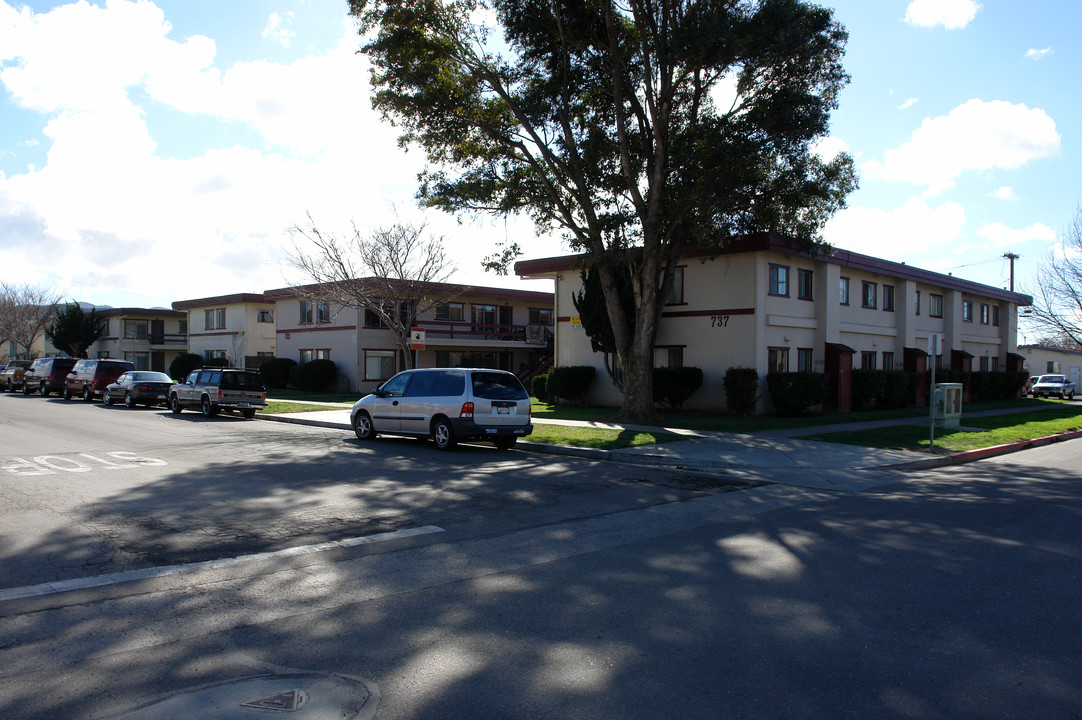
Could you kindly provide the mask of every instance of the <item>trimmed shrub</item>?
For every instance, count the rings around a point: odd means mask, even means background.
[[[853,410],[878,410],[895,409],[914,406],[916,402],[916,395],[921,378],[919,373],[896,370],[853,370],[852,404]]]
[[[337,375],[337,365],[329,359],[317,359],[290,369],[289,374],[292,384],[299,389],[310,392],[317,392],[326,390],[334,381]]]
[[[758,397],[759,374],[754,368],[738,367],[731,367],[726,370],[723,382],[727,405],[730,411],[738,415],[747,416],[754,414]]]
[[[653,401],[662,403],[673,409],[680,409],[685,401],[703,384],[703,373],[701,369],[696,367],[668,367],[653,369]]]
[[[265,385],[270,388],[280,389],[284,389],[290,381],[290,369],[297,366],[297,362],[290,358],[276,357],[264,361],[260,366],[259,371],[263,379]]]
[[[766,376],[767,385],[775,411],[779,415],[787,417],[799,417],[810,413],[815,406],[821,406],[827,398],[829,390],[829,382],[826,373],[806,372],[789,372],[785,373],[771,373]]]
[[[194,370],[203,366],[203,359],[201,355],[190,353],[185,353],[177,356],[171,363],[168,372],[171,378],[179,381],[183,381]]]
[[[549,398],[547,390],[548,373],[533,376],[531,383],[531,388],[533,396],[538,400],[542,402],[548,402]]]
[[[591,366],[564,366],[552,368],[547,376],[546,391],[549,397],[548,401],[554,403],[559,400],[572,401],[581,401],[585,396],[596,373],[595,368]]]

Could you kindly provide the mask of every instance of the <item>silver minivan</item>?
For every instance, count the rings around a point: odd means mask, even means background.
[[[350,420],[358,438],[368,441],[380,434],[431,437],[438,450],[452,449],[460,439],[490,439],[499,449],[509,449],[521,437],[532,433],[530,397],[516,375],[502,370],[467,368],[430,368],[409,370],[398,373],[353,405]]]

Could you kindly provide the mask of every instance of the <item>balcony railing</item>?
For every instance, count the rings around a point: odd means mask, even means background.
[[[541,325],[508,325],[432,320],[417,320],[417,326],[425,328],[426,338],[437,339],[448,339],[508,341],[540,345],[549,342],[553,334],[549,327]]]
[[[151,345],[187,345],[188,337],[186,334],[178,333],[157,333],[153,332],[149,334],[148,338]]]

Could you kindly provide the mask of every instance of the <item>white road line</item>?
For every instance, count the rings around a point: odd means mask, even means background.
[[[188,572],[229,568],[252,562],[311,554],[338,548],[345,548],[441,532],[445,531],[437,526],[423,526],[373,535],[326,542],[274,551],[187,564],[155,567],[125,571],[92,577],[79,578],[16,588],[0,589],[0,602],[31,597],[40,597],[69,591],[108,586],[133,581],[151,579]]]

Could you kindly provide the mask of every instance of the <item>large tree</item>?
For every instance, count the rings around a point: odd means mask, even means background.
[[[810,148],[828,132],[829,114],[848,78],[841,65],[846,33],[827,10],[799,0],[545,0],[349,0],[373,68],[374,106],[402,129],[401,144],[418,144],[428,156],[418,195],[428,205],[455,212],[528,213],[541,228],[558,229],[598,272],[624,377],[624,417],[652,417],[651,368],[658,320],[680,257],[691,251],[719,251],[730,238],[752,231],[779,231],[810,242],[856,184],[851,158],[844,154],[823,162]],[[631,276],[636,312],[630,323],[618,298],[618,273]]]
[[[352,237],[346,238],[322,231],[309,217],[306,225],[293,227],[294,246],[289,259],[312,283],[295,286],[295,290],[312,301],[332,307],[347,307],[374,313],[385,327],[391,330],[407,367],[413,367],[413,358],[410,348],[410,332],[419,316],[462,293],[466,287],[447,283],[456,268],[447,255],[443,237],[429,234],[425,224],[415,224],[399,220],[389,226],[364,234],[354,227]]]
[[[88,348],[105,333],[105,325],[96,313],[96,309],[84,310],[80,304],[71,302],[58,309],[50,322],[45,328],[45,336],[56,348],[67,353],[72,357],[86,358]]]
[[[1076,211],[1072,222],[1038,268],[1031,312],[1028,316],[1028,324],[1058,340],[1064,346],[1082,347],[1082,205]]]
[[[33,346],[42,334],[46,324],[52,319],[59,297],[50,290],[30,285],[14,285],[0,282],[0,341],[15,341],[17,348],[22,347],[27,358],[31,357],[34,351]]]

